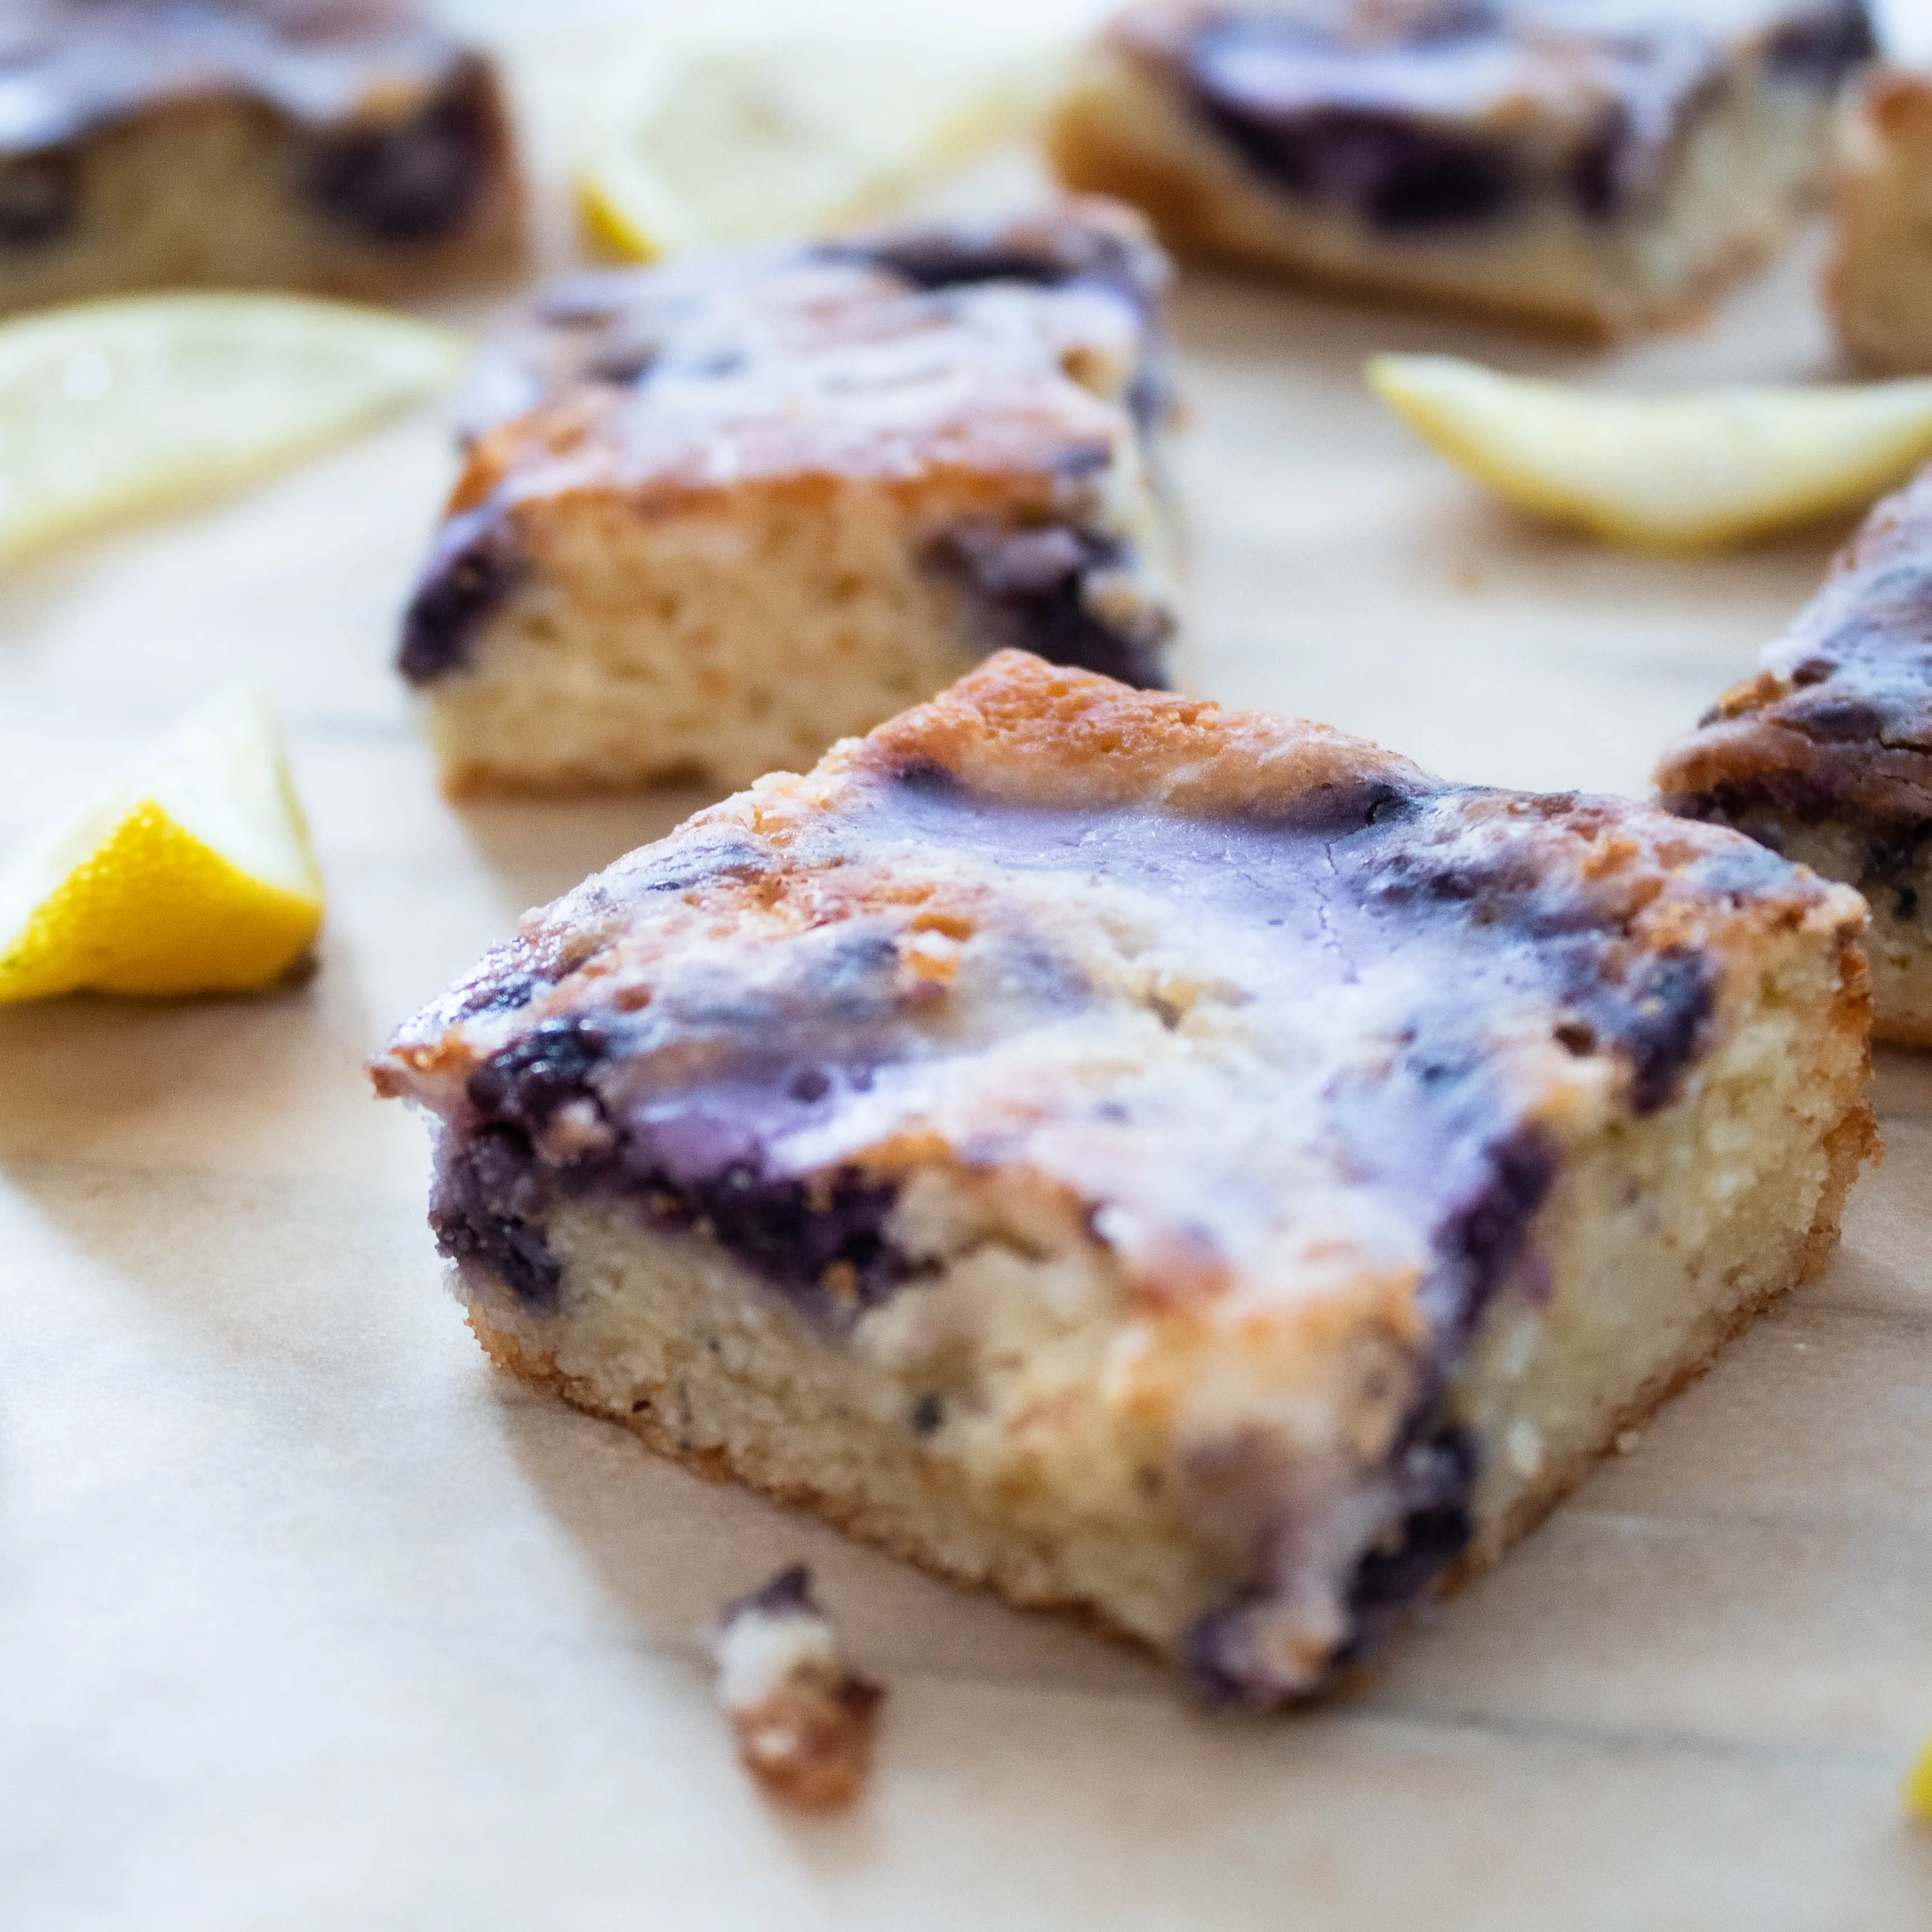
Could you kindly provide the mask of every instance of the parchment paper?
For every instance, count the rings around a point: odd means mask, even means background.
[[[1860,1184],[1830,1274],[1761,1322],[1512,1557],[1414,1631],[1366,1694],[1307,1718],[1261,1723],[1204,1718],[1156,1667],[1075,1628],[956,1592],[788,1512],[656,1462],[635,1442],[494,1374],[446,1298],[422,1217],[427,1160],[419,1126],[370,1097],[358,1066],[389,1027],[541,901],[700,802],[692,796],[578,806],[448,806],[388,663],[396,614],[452,468],[444,427],[430,411],[231,506],[91,545],[0,584],[0,839],[79,794],[220,678],[258,676],[287,721],[332,897],[320,971],[301,988],[260,999],[152,1005],[74,1000],[0,1013],[0,1926],[43,1928],[1908,1928],[1932,1923],[1932,1840],[1902,1818],[1897,1782],[1932,1716],[1932,1059],[1888,1058],[1879,1080],[1888,1158]],[[1740,295],[1711,329],[1606,358],[1225,279],[1190,278],[1177,304],[1196,424],[1186,454],[1206,687],[1360,730],[1454,776],[1532,785],[1640,789],[1652,760],[1809,593],[1828,533],[1701,562],[1635,561],[1514,520],[1415,445],[1363,394],[1356,370],[1374,348],[1448,346],[1522,368],[1644,382],[1821,371],[1828,356],[1803,255]],[[849,1817],[800,1825],[768,1809],[737,1771],[691,1634],[721,1600],[794,1558],[812,1562],[862,1664],[891,1684],[874,1790]],[[554,156],[588,59],[505,6],[528,45],[520,72]]]

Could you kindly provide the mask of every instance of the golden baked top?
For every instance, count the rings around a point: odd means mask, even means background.
[[[1402,760],[1324,728],[1127,687],[1006,652],[937,700],[831,752],[812,774],[770,776],[525,919],[518,934],[400,1030],[374,1070],[382,1090],[422,1100],[465,1137],[502,1132],[526,1160],[682,1201],[804,1304],[836,1322],[915,1266],[880,1234],[895,1188],[922,1167],[1000,1174],[1088,1225],[1113,1249],[1132,1292],[1216,1312],[1366,1300],[1399,1324],[1462,1322],[1508,1273],[1565,1148],[1606,1123],[1660,1107],[1757,988],[1764,943],[1802,928],[1842,952],[1862,926],[1863,904],[1733,833],[1614,799],[1526,794],[1442,783]],[[514,1243],[495,1258],[516,1279]]]

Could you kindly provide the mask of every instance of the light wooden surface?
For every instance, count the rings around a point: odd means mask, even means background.
[[[358,1064],[388,1028],[537,902],[673,821],[694,800],[454,809],[441,802],[389,658],[395,614],[452,466],[442,426],[426,415],[224,508],[98,544],[0,584],[0,840],[81,790],[221,677],[259,676],[287,719],[332,898],[319,973],[272,998],[152,1006],[74,1000],[0,1014],[0,1923],[13,1932],[73,1928],[1425,1928],[1435,1932],[1920,1928],[1932,1922],[1932,1840],[1901,1818],[1897,1783],[1932,1713],[1932,1059],[1888,1060],[1879,1088],[1889,1156],[1859,1187],[1830,1274],[1762,1322],[1510,1559],[1414,1631],[1366,1695],[1287,1722],[1217,1721],[1192,1712],[1160,1671],[1072,1628],[953,1592],[786,1512],[653,1461],[635,1442],[493,1375],[444,1294],[422,1216],[426,1160],[418,1126],[369,1097]],[[1181,291],[1201,636],[1209,688],[1360,729],[1457,776],[1540,785],[1640,788],[1652,758],[1808,594],[1828,548],[1822,536],[1704,563],[1634,562],[1509,519],[1414,446],[1364,397],[1354,372],[1370,348],[1436,345],[1634,382],[1816,370],[1826,354],[1801,260],[1741,296],[1714,329],[1605,362],[1484,334],[1206,279]],[[892,1685],[874,1790],[847,1820],[800,1825],[767,1810],[736,1771],[691,1633],[722,1598],[794,1557],[812,1562],[860,1659]]]

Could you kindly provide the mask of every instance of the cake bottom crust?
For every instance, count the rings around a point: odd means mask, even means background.
[[[1599,224],[1546,209],[1493,232],[1460,230],[1442,239],[1379,236],[1351,214],[1278,194],[1130,62],[1113,56],[1099,61],[1058,104],[1048,134],[1049,154],[1069,188],[1114,195],[1142,208],[1166,244],[1181,254],[1283,273],[1344,293],[1382,298],[1603,342],[1644,328],[1694,325],[1726,289],[1776,256],[1822,189],[1828,110],[1777,112],[1772,100],[1727,101],[1706,116],[1683,147],[1678,182],[1664,211],[1624,220],[1626,244],[1607,244]]]

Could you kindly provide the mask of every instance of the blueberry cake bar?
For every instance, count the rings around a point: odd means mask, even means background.
[[[1174,682],[1175,610],[1159,465],[1169,405],[1161,256],[1127,210],[1090,200],[1007,224],[900,230],[829,242],[730,251],[665,267],[572,279],[549,290],[478,362],[464,409],[468,464],[404,625],[400,668],[422,690],[446,788],[566,793],[688,778],[728,788],[812,761],[829,745],[934,694],[993,650],[1011,644],[1148,686]]]
[[[17,309],[138,289],[188,285],[286,288],[359,298],[390,298],[502,273],[522,254],[523,205],[503,100],[489,62],[433,27],[405,0],[10,0],[0,14],[0,308]]]
[[[1826,584],[1782,638],[1763,652],[1757,675],[1727,692],[1695,730],[1666,752],[1655,780],[1665,806],[1688,817],[1732,826],[1826,878],[1855,884],[1870,902],[1871,920],[1865,944],[1871,972],[1876,1036],[1901,1044],[1932,1046],[1932,469],[1877,507],[1836,561]]]
[[[1180,1661],[1206,1696],[1265,1707],[1317,1690],[1456,1564],[1492,1558],[1759,1307],[1823,1265],[1850,1181],[1872,1143],[1862,903],[1735,834],[1622,800],[1456,786],[1332,730],[1124,686],[1006,652],[932,704],[835,748],[811,775],[770,776],[544,909],[395,1037],[374,1076],[433,1114],[439,1148],[430,1219],[475,1330],[495,1360],[694,1465],[814,1505],[855,1532],[1022,1603],[1080,1606]]]
[[[1838,186],[1834,246],[1825,280],[1825,296],[1847,360],[1876,374],[1932,373],[1932,76],[1886,68],[1870,76],[1863,91]]]
[[[1292,272],[1333,284],[1426,301],[1591,334],[1613,334],[1690,312],[1777,244],[1828,166],[1842,81],[1874,45],[1862,0],[1151,0],[1126,9],[1107,29],[1054,110],[1049,146],[1062,178],[1072,187],[1116,194],[1146,209],[1171,247]]]

